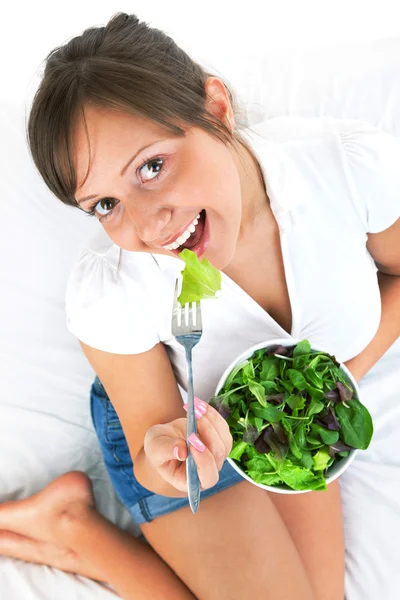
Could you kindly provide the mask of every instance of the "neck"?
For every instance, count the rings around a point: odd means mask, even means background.
[[[265,226],[272,223],[273,219],[263,177],[262,172],[257,160],[248,146],[242,142],[237,141],[235,149],[235,161],[239,173],[242,197],[242,216],[238,244],[246,243],[249,239],[254,238],[256,232],[260,230],[260,224],[265,233]]]

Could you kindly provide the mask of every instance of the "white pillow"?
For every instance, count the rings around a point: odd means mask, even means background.
[[[243,60],[234,59],[230,56],[222,56],[205,65],[216,70],[229,81],[246,109],[248,124],[253,125],[267,118],[287,115],[308,116],[332,116],[340,118],[354,118],[364,120],[392,134],[400,136],[400,38],[323,47],[314,46],[285,49],[267,49],[263,55],[251,56]]]

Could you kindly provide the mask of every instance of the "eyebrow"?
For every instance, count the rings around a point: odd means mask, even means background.
[[[168,138],[161,138],[150,143],[136,151],[136,152],[129,160],[125,165],[120,172],[120,176],[123,176],[128,168],[140,153],[148,148],[153,145]],[[88,201],[93,199],[99,197],[99,194],[93,194],[80,199],[75,199],[80,206]]]

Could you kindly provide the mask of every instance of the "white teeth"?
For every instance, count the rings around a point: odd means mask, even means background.
[[[168,246],[165,246],[165,249],[169,250],[173,250],[178,248],[179,246],[179,244],[175,242]]]
[[[167,250],[175,250],[179,248],[194,232],[200,218],[200,213],[199,213],[184,232],[172,243],[163,247]]]
[[[176,244],[177,242],[179,246],[180,245],[183,244],[186,240],[187,238],[184,237],[184,235],[180,235],[176,240]]]

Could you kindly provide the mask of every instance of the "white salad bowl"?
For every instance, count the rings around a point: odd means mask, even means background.
[[[219,393],[232,370],[253,355],[255,351],[262,349],[269,349],[275,346],[292,347],[300,341],[285,339],[275,339],[260,343],[249,348],[237,357],[226,369],[220,379],[216,388],[215,397]],[[295,490],[291,489],[285,485],[270,486],[257,483],[246,474],[240,468],[233,459],[228,458],[229,463],[242,477],[254,485],[267,491],[284,494],[297,494],[306,493],[312,490]],[[339,461],[335,462],[328,468],[326,481],[327,485],[337,479],[342,473],[348,469],[356,456],[357,450],[353,449],[349,453],[348,457],[344,457]],[[340,369],[348,379],[355,391],[358,399],[361,401],[359,387],[353,376],[344,364],[340,363]],[[312,350],[329,353],[328,351],[312,344]]]

